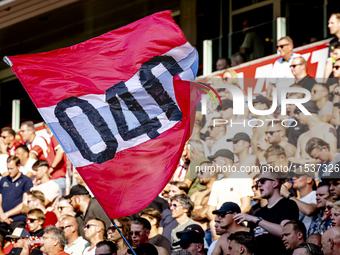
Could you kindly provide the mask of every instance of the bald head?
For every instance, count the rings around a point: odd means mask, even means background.
[[[340,227],[333,227],[323,233],[322,240],[322,247],[324,254],[325,255],[331,255],[340,254]]]
[[[306,241],[307,243],[311,243],[316,245],[321,248],[321,235],[319,234],[313,234],[309,236]]]
[[[62,222],[68,225],[72,225],[76,227],[78,230],[78,223],[75,217],[68,215],[66,216],[62,219]]]

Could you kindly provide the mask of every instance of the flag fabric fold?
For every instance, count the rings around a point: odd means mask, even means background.
[[[180,159],[184,145],[190,134],[190,99],[195,100],[190,82],[195,79],[198,65],[198,53],[186,40],[182,32],[173,20],[169,10],[151,15],[126,26],[73,46],[48,52],[7,57],[5,61],[11,65],[12,69],[23,85],[40,113],[79,172],[110,218],[115,218],[135,213],[150,203],[159,193],[171,177]]]

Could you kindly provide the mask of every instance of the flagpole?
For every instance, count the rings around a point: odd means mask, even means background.
[[[114,220],[115,219],[110,219],[115,228],[122,237],[125,242],[128,246],[134,255],[136,255],[135,251],[133,249],[124,236],[117,226]]]

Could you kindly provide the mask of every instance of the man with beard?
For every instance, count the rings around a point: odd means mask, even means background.
[[[86,239],[84,229],[85,225],[89,219],[96,218],[102,220],[105,224],[106,228],[110,227],[111,222],[110,220],[98,202],[96,198],[91,198],[87,189],[83,186],[78,184],[72,187],[69,195],[64,197],[67,199],[71,199],[70,204],[74,207],[74,211],[77,213],[76,218],[78,223],[78,227],[79,235]]]

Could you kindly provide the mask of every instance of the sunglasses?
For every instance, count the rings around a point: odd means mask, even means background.
[[[303,65],[301,64],[293,64],[289,66],[292,68],[294,68],[299,65]]]
[[[266,178],[262,178],[258,180],[256,186],[258,187],[259,184],[263,185],[263,183],[264,185],[266,181],[276,181],[274,179]]]
[[[39,219],[27,218],[26,221],[28,223],[32,223],[37,220]]]
[[[340,67],[338,64],[337,66],[333,66],[333,69],[338,70]]]
[[[277,45],[277,48],[281,48],[281,49],[285,46],[290,45],[288,44],[284,44],[280,45]]]
[[[122,226],[117,226],[117,228],[114,226],[112,226],[108,228],[108,232],[113,232],[118,228],[122,229]]]
[[[139,231],[130,231],[129,233],[132,237],[133,234],[137,236],[139,236],[141,232]]]
[[[170,204],[170,209],[172,206],[175,210],[176,209],[180,206],[182,205],[178,204],[180,205],[176,204]]]
[[[258,189],[258,185],[254,185],[250,187],[253,189],[257,189],[256,190]]]
[[[65,226],[59,227],[61,230],[65,230],[67,228],[72,226],[73,225],[69,225]]]
[[[282,130],[278,130],[276,131],[266,131],[265,134],[268,135],[268,134],[272,136],[274,133],[279,132]]]
[[[88,229],[92,226],[94,226],[101,227],[95,224],[88,224],[84,226],[86,227],[84,228]]]

